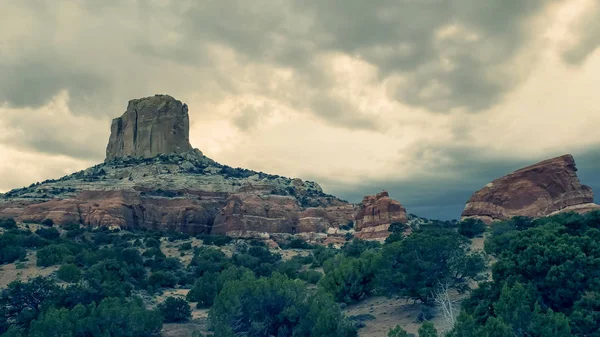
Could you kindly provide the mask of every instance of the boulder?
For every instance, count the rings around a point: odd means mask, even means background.
[[[355,228],[356,232],[355,237],[362,239],[372,239],[383,240],[391,234],[388,230],[391,223],[406,223],[408,220],[406,209],[397,201],[390,198],[388,192],[381,192],[375,195],[365,196],[355,218]]]
[[[583,213],[588,211],[600,209],[598,205],[594,204],[594,196],[591,188],[581,184],[576,172],[577,170],[574,158],[568,154],[525,167],[493,181],[474,194],[468,201],[462,213],[462,219],[469,218],[478,218],[489,224],[496,220],[505,220],[517,216],[524,216],[536,218],[571,211]]]
[[[123,115],[113,120],[111,126],[111,133],[106,152],[106,160],[110,161],[116,158],[131,157],[136,158],[151,158],[161,154],[180,153],[191,151],[192,147],[189,142],[189,118],[187,105],[168,95],[155,95],[155,96],[138,99],[130,100],[127,109]]]

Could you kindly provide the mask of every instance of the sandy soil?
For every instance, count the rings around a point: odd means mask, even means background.
[[[17,280],[25,281],[29,278],[33,278],[37,276],[47,276],[57,270],[59,266],[54,266],[42,268],[36,266],[36,251],[28,251],[27,256],[28,260],[23,262],[17,262],[0,266],[0,288],[4,288],[10,283]]]

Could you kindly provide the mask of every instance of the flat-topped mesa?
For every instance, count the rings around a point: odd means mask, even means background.
[[[406,223],[408,220],[406,209],[397,201],[390,198],[388,192],[381,192],[374,195],[365,196],[358,212],[355,218],[355,223],[356,237],[362,239],[375,239],[382,240],[390,236],[389,227],[392,223]]]
[[[143,98],[130,100],[126,112],[120,117],[116,118],[112,121],[110,137],[106,152],[106,161],[124,157],[143,158],[151,158],[161,154],[181,153],[193,150],[189,140],[189,118],[187,105],[168,95],[156,95]]]
[[[594,196],[591,188],[581,184],[576,173],[576,169],[574,158],[568,154],[526,167],[493,181],[477,192],[469,199],[462,214],[462,218],[478,218],[488,223],[497,220],[505,220],[517,216],[524,216],[536,218],[552,215],[558,213],[572,211],[583,213],[594,210],[600,209],[598,205],[594,204]]]

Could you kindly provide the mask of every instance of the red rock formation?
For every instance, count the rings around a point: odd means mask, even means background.
[[[593,193],[591,188],[581,184],[576,174],[576,168],[574,158],[570,155],[564,155],[559,157],[543,161],[516,171],[508,175],[493,181],[477,192],[469,199],[462,214],[462,218],[478,218],[488,223],[497,220],[504,220],[516,216],[541,217],[567,211],[586,212],[600,208],[593,203]]]
[[[157,95],[130,101],[126,113],[113,121],[105,162],[90,168],[56,180],[50,180],[0,195],[0,218],[12,217],[21,222],[40,222],[48,218],[59,224],[76,223],[94,227],[101,226],[128,228],[141,227],[162,230],[177,230],[191,234],[211,232],[241,237],[278,233],[319,233],[325,235],[328,229],[335,228],[353,219],[353,205],[324,193],[319,185],[315,183],[220,165],[190,146],[188,138],[189,132],[188,110],[186,105],[167,95]]]
[[[390,198],[388,192],[381,192],[375,195],[365,196],[361,206],[355,218],[355,228],[356,232],[355,237],[362,239],[386,239],[390,234],[388,230],[390,224],[395,222],[404,223],[408,221],[406,210],[399,202]]]
[[[221,234],[237,237],[249,237],[256,236],[262,233],[289,233],[294,234],[299,233],[324,232],[330,227],[337,227],[342,224],[346,224],[353,217],[354,209],[351,205],[340,202],[340,205],[320,208],[313,208],[303,209],[295,198],[290,196],[270,195],[265,195],[250,193],[237,193],[229,196],[227,205],[220,210],[215,219],[212,229],[212,233]]]

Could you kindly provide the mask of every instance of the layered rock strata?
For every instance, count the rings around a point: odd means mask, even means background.
[[[497,220],[505,220],[515,216],[542,217],[563,212],[573,211],[583,213],[599,209],[598,205],[594,204],[594,196],[591,188],[582,184],[576,174],[577,170],[574,158],[569,154],[547,160],[521,169],[493,181],[474,194],[468,201],[462,213],[462,218],[478,218],[488,223]]]
[[[381,192],[375,195],[365,196],[355,218],[355,223],[356,237],[362,239],[375,239],[382,240],[386,238],[390,235],[389,228],[390,224],[395,223],[406,223],[408,220],[406,209],[397,201],[390,198],[388,192]]]

